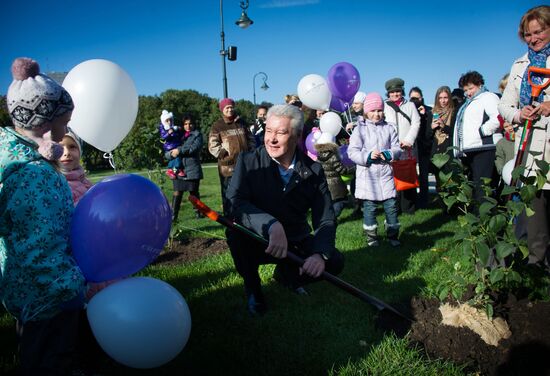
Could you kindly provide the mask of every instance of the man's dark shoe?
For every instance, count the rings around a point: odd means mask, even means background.
[[[256,294],[250,294],[247,299],[247,309],[250,315],[253,316],[260,316],[264,315],[267,311],[267,305],[266,305],[264,297]]]
[[[300,287],[295,288],[294,291],[297,294],[301,296],[308,296],[309,294],[305,288],[300,286]]]

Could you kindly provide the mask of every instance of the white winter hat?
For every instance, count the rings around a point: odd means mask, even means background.
[[[168,119],[173,119],[173,113],[166,111],[168,110],[163,110],[160,118],[162,123],[165,124]]]
[[[49,77],[40,73],[40,68],[37,62],[29,58],[16,58],[12,65],[12,70],[13,80],[8,89],[7,96],[7,106],[10,117],[16,127],[22,128],[28,130],[42,127],[47,123],[64,114],[74,108],[72,98],[64,88]]]
[[[353,103],[363,103],[365,101],[366,97],[366,93],[362,92],[363,91],[358,91],[354,97]]]

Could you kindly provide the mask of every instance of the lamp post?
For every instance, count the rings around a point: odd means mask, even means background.
[[[226,51],[225,44],[224,22],[223,17],[223,0],[220,0],[220,8],[221,30],[220,36],[221,38],[221,48],[220,53],[222,60],[223,77],[222,78],[224,99],[228,97],[227,81],[226,64],[226,56],[231,61],[237,60],[237,47],[233,46],[229,46]],[[242,10],[241,17],[236,21],[236,25],[244,29],[254,23],[247,15],[246,10],[249,5],[249,0],[241,1],[240,4]]]
[[[266,82],[268,78],[267,74],[263,72],[257,72],[253,77],[253,102],[255,107],[256,105],[256,100],[255,81],[257,76],[260,75],[263,81],[263,84],[259,87],[263,90],[267,90],[269,87]]]

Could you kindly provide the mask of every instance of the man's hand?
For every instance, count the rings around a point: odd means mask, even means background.
[[[325,262],[320,254],[314,254],[305,259],[304,263],[300,269],[300,276],[304,273],[311,277],[316,278],[320,276],[324,272],[325,268]]]
[[[287,251],[288,243],[284,229],[280,222],[274,222],[269,229],[269,242],[268,246],[265,251],[268,254],[276,258],[285,258],[287,255]]]

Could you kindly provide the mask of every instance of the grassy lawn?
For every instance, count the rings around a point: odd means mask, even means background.
[[[106,364],[101,373],[111,375],[325,375],[464,375],[461,367],[444,361],[430,359],[417,349],[408,345],[408,341],[383,332],[375,326],[376,309],[325,282],[308,286],[309,296],[298,296],[282,288],[271,280],[273,266],[262,266],[261,273],[269,310],[263,318],[250,318],[246,312],[242,281],[234,269],[231,256],[227,253],[210,256],[189,264],[174,266],[150,266],[139,274],[164,280],[180,291],[190,307],[193,322],[190,340],[180,355],[168,364],[154,370],[137,370],[118,365]],[[450,273],[453,254],[448,248],[456,223],[448,219],[438,207],[399,217],[402,225],[401,246],[397,250],[384,241],[377,249],[366,249],[361,220],[350,220],[351,209],[344,209],[337,232],[337,247],[345,254],[346,266],[340,277],[389,304],[407,301],[413,295],[430,295],[439,281]],[[224,238],[224,230],[220,225],[207,219],[195,219],[190,203],[185,200],[180,213],[180,221],[171,232],[175,238],[195,237]],[[0,374],[12,371],[16,363],[16,344],[13,319],[2,310],[0,316]],[[201,199],[214,210],[221,210],[221,202],[216,168],[206,168],[201,187]],[[172,183],[160,173],[142,174],[161,186],[170,199]],[[98,180],[107,174],[92,174],[92,180]],[[378,223],[383,228],[382,214]]]

